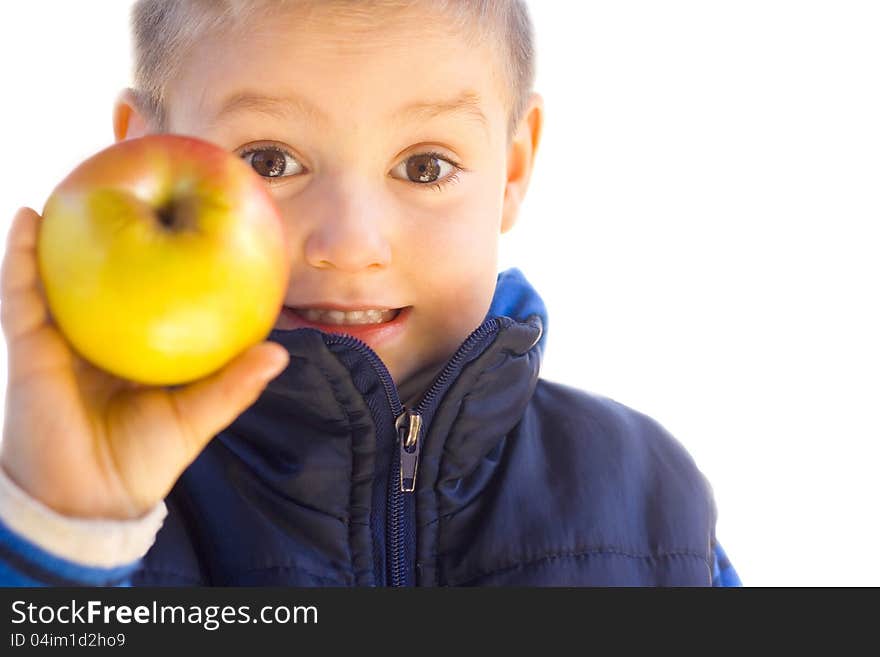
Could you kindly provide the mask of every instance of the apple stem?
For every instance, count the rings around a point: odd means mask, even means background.
[[[169,229],[173,227],[175,222],[174,220],[175,210],[173,202],[169,202],[168,204],[158,209],[158,217],[161,224],[165,227]]]

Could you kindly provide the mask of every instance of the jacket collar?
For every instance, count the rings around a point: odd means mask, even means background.
[[[268,338],[285,346],[291,356],[288,368],[269,384],[255,404],[221,434],[221,441],[258,473],[262,481],[284,495],[333,515],[346,518],[349,503],[369,501],[368,491],[338,491],[340,478],[365,484],[387,468],[396,438],[394,423],[403,408],[398,391],[383,363],[367,345],[351,338],[323,333],[312,329],[273,331]],[[501,438],[519,421],[536,385],[546,338],[547,312],[541,297],[516,268],[499,273],[493,299],[484,322],[461,346],[422,397],[420,404],[426,430],[418,481],[418,491],[464,474],[496,447]]]

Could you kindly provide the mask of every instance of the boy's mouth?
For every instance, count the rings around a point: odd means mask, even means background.
[[[405,333],[414,306],[391,309],[384,307],[350,307],[343,309],[339,307],[296,307],[284,306],[275,326],[276,329],[287,330],[302,328],[313,328],[327,333],[346,334],[359,339],[375,350],[401,338]]]
[[[402,309],[366,308],[345,311],[336,309],[308,308],[300,308],[284,307],[288,310],[302,319],[315,324],[348,326],[353,325],[360,325],[381,324],[389,322],[396,318]]]

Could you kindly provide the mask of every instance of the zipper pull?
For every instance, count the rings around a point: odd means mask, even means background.
[[[398,417],[395,424],[399,438],[400,462],[400,492],[414,492],[419,453],[421,448],[420,434],[422,425],[421,414],[405,409],[403,413]]]

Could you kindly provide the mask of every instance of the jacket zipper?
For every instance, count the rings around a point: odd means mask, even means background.
[[[512,318],[498,317],[487,320],[469,335],[433,382],[414,409],[407,409],[401,402],[398,390],[387,368],[374,351],[364,342],[352,336],[341,334],[330,334],[325,340],[326,344],[340,344],[354,349],[363,354],[376,372],[383,384],[395,423],[397,448],[394,453],[390,479],[387,509],[388,517],[388,543],[390,585],[394,587],[414,585],[406,559],[406,537],[413,525],[413,502],[410,494],[414,492],[420,451],[428,428],[422,418],[440,394],[444,392],[454,380],[463,366],[464,359],[474,348],[503,327],[513,323]],[[407,506],[412,512],[407,513]]]

